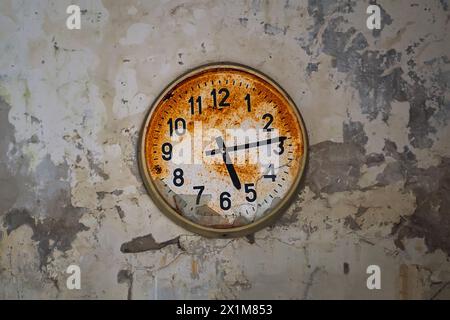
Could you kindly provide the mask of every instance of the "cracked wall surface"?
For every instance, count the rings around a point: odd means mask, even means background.
[[[0,241],[0,299],[30,298],[133,299],[199,298],[376,299],[449,299],[450,295],[450,2],[446,0],[377,1],[382,13],[382,30],[368,30],[366,25],[368,1],[262,1],[76,1],[82,9],[81,30],[69,30],[65,27],[66,7],[74,1],[24,1],[0,0]],[[310,158],[303,186],[294,203],[274,225],[247,237],[235,239],[207,239],[188,232],[169,221],[152,203],[139,176],[136,151],[140,128],[149,105],[171,80],[195,66],[218,61],[237,62],[256,68],[272,77],[289,93],[303,114],[310,141]],[[66,289],[66,268],[73,263],[81,267],[81,290]],[[373,264],[381,267],[381,290],[366,289],[366,267]]]

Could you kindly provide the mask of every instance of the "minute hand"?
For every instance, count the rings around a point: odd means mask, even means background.
[[[287,137],[283,136],[273,138],[259,141],[228,147],[226,147],[225,152],[229,152],[247,149],[257,147],[274,143],[280,143],[287,139]],[[223,149],[211,149],[213,150],[209,150],[205,151],[206,155],[209,156],[221,153]]]

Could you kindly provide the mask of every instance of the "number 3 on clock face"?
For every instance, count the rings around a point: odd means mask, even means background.
[[[187,229],[208,236],[239,236],[254,232],[270,223],[286,209],[292,196],[297,192],[300,179],[303,173],[307,154],[307,138],[305,128],[299,111],[287,94],[274,82],[264,75],[247,67],[231,64],[217,64],[200,67],[182,76],[168,87],[164,91],[154,103],[145,119],[141,135],[139,154],[140,168],[144,182],[151,197],[162,212]]]

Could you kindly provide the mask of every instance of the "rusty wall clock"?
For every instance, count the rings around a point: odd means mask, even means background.
[[[141,174],[150,196],[163,213],[180,225],[191,231],[210,237],[234,237],[252,233],[268,225],[286,209],[298,189],[307,157],[307,136],[302,118],[295,104],[284,90],[268,77],[257,71],[241,65],[226,63],[221,63],[199,67],[181,76],[168,86],[155,101],[144,121],[138,151]]]

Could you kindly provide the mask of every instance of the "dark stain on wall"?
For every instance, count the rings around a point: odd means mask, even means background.
[[[33,213],[26,209],[13,209],[7,212],[4,218],[4,224],[8,235],[21,226],[26,225],[30,227],[33,231],[32,239],[38,242],[38,251],[40,258],[40,269],[44,268],[48,260],[54,249],[57,249],[63,252],[72,248],[71,244],[78,232],[89,230],[86,226],[79,222],[80,215],[82,214],[82,210],[71,207],[67,207],[67,199],[66,195],[62,194],[62,198],[59,199],[61,206],[62,216],[58,218],[51,218],[37,219],[33,217]]]
[[[330,193],[354,190],[358,189],[358,182],[361,175],[361,167],[366,161],[365,150],[364,146],[367,142],[367,137],[364,131],[363,126],[360,122],[355,122],[349,121],[343,124],[343,131],[344,141],[340,143],[329,141],[325,141],[311,146],[311,150],[306,180],[306,185],[318,196],[322,193]]]
[[[19,187],[14,178],[16,172],[11,172],[6,161],[0,161],[0,180],[2,187],[2,191],[0,193],[0,216],[4,214],[16,202],[19,192]],[[9,121],[8,118],[10,107],[2,97],[0,97],[0,155],[5,156],[9,153],[13,153],[17,151],[17,147],[15,145],[14,128]],[[10,143],[13,144],[13,148],[10,152],[9,147]],[[16,171],[20,171],[19,166]],[[7,183],[8,187],[3,187]]]
[[[38,251],[40,259],[39,267],[42,271],[54,249],[65,251],[71,249],[71,245],[77,234],[89,229],[79,221],[85,210],[71,205],[70,184],[67,179],[68,165],[64,164],[57,166],[53,163],[48,155],[37,167],[34,174],[29,173],[27,158],[20,153],[21,147],[14,141],[14,128],[8,121],[9,107],[5,101],[0,99],[0,116],[2,135],[0,146],[0,153],[8,154],[17,161],[11,161],[8,167],[3,160],[0,164],[0,180],[3,186],[9,185],[7,189],[2,187],[0,216],[3,215],[3,225],[6,229],[7,236],[15,230],[25,225],[29,226],[33,232],[32,239],[38,243]],[[8,153],[8,147],[10,143],[15,147]],[[38,186],[30,189],[29,185]]]
[[[402,152],[398,152],[395,144],[387,140],[385,149],[388,156],[396,160],[392,166],[387,166],[383,173],[379,175],[378,179],[382,185],[386,185],[395,181],[404,181],[404,186],[405,192],[412,191],[416,198],[416,208],[414,212],[410,217],[406,217],[393,227],[392,234],[396,236],[395,244],[400,248],[405,249],[401,239],[407,238],[420,237],[425,238],[425,242],[430,252],[440,248],[450,256],[450,162],[450,158],[443,158],[439,164],[425,169],[416,167],[416,158],[407,148]]]
[[[148,251],[155,250],[159,250],[169,245],[176,244],[180,249],[181,247],[179,243],[179,237],[174,238],[164,242],[158,243],[154,238],[152,234],[148,234],[148,235],[137,237],[128,242],[122,244],[120,248],[121,252],[126,253],[135,253]]]
[[[119,271],[117,275],[117,282],[120,283],[126,283],[128,287],[128,291],[127,298],[128,300],[132,300],[133,280],[133,273],[129,270],[123,269]]]
[[[409,102],[409,139],[412,146],[420,149],[429,148],[434,144],[430,134],[436,132],[431,120],[446,124],[449,118],[450,103],[445,97],[450,81],[450,75],[440,70],[440,66],[449,62],[447,55],[436,61],[430,61],[427,66],[433,76],[429,78],[422,78],[415,72],[414,53],[414,45],[408,51],[410,62],[406,71],[400,67],[402,54],[393,49],[384,52],[367,50],[367,41],[363,35],[353,28],[342,28],[350,2],[344,1],[333,3],[326,1],[309,1],[308,11],[315,20],[315,25],[311,31],[310,44],[302,44],[308,54],[313,54],[314,40],[318,33],[319,27],[324,24],[324,16],[328,16],[333,12],[340,12],[344,14],[330,19],[322,35],[322,51],[334,58],[333,66],[340,72],[347,73],[350,83],[359,93],[361,111],[371,122],[380,115],[382,120],[386,122],[389,118],[393,101]],[[325,141],[312,146],[307,184],[316,195],[358,189],[357,183],[360,177],[360,165],[374,166],[383,163],[386,158],[393,158],[395,162],[388,163],[383,173],[377,177],[378,183],[374,188],[388,185],[398,181],[404,181],[404,192],[412,191],[416,197],[416,209],[411,217],[403,219],[391,232],[397,237],[396,244],[404,250],[401,240],[407,237],[424,237],[429,250],[441,249],[450,255],[450,200],[449,193],[450,173],[449,160],[444,157],[439,165],[425,169],[418,168],[415,155],[406,147],[402,152],[398,152],[395,143],[386,139],[385,154],[365,154],[364,145],[367,141],[362,124],[349,122],[343,126],[344,143]],[[382,8],[383,25],[389,24],[393,21]],[[346,223],[352,230],[360,227],[349,218]],[[412,79],[412,84],[403,78],[405,73]],[[449,6],[443,2],[444,9]],[[426,81],[432,85],[425,86]]]
[[[322,35],[323,46],[321,50],[334,58],[334,67],[340,72],[347,73],[351,84],[358,90],[360,99],[362,113],[367,115],[369,120],[374,120],[380,113],[383,121],[387,121],[391,112],[391,101],[406,101],[410,102],[409,138],[412,145],[417,148],[429,148],[434,143],[428,134],[437,132],[431,125],[430,121],[433,115],[445,113],[448,117],[450,103],[443,98],[445,92],[448,88],[448,81],[440,79],[421,79],[414,70],[415,65],[410,63],[406,73],[416,81],[410,84],[402,77],[405,71],[399,66],[402,54],[393,49],[382,52],[374,50],[366,50],[367,42],[363,34],[352,27],[345,31],[339,31],[345,21],[345,17],[341,15],[330,19]],[[339,2],[335,5],[329,4],[324,8],[326,2],[318,1],[310,1],[309,10],[315,18],[316,26],[322,25],[324,12],[341,12],[346,13],[344,2]],[[435,86],[430,89],[426,89],[423,84],[427,80],[432,80]],[[314,41],[311,40],[309,53],[313,52]],[[311,35],[312,40],[317,35],[315,28]],[[430,103],[437,106],[435,108],[429,107]],[[446,74],[442,76],[446,79],[450,78]],[[414,49],[410,49],[410,53],[414,54]],[[422,42],[426,39],[422,38],[418,40]]]

